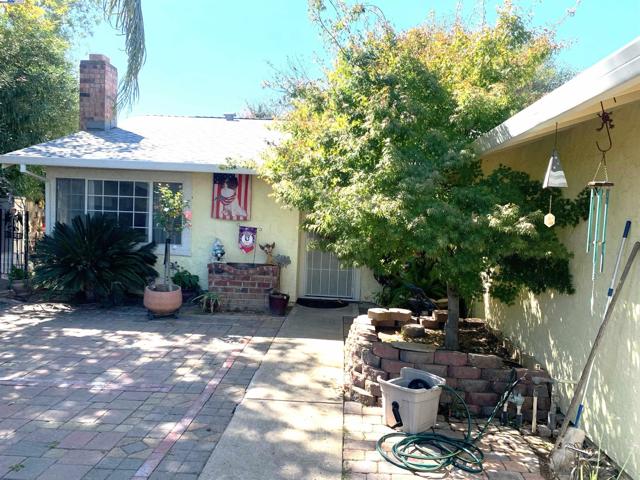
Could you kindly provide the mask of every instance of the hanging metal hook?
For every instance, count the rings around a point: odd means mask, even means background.
[[[610,131],[614,126],[611,112],[604,111],[603,102],[600,102],[601,108],[601,113],[597,114],[601,121],[602,122],[600,127],[595,130],[598,131],[602,131],[603,128],[606,128],[607,135],[609,144],[607,148],[603,149],[596,140],[596,145],[599,151],[603,153],[603,154],[609,151],[613,147]]]

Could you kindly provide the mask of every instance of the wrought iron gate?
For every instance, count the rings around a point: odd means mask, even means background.
[[[13,266],[24,269],[27,268],[29,257],[29,212],[12,209],[0,209],[0,275],[4,277],[10,273]]]

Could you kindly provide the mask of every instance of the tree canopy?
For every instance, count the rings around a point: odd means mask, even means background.
[[[321,246],[337,254],[344,261],[366,266],[378,274],[399,275],[416,257],[425,258],[433,265],[435,277],[447,285],[450,312],[445,345],[449,348],[457,348],[458,297],[472,298],[483,291],[488,280],[492,295],[511,302],[523,287],[539,292],[551,288],[567,293],[572,291],[568,251],[558,240],[555,229],[546,229],[541,219],[551,193],[542,190],[540,182],[504,167],[485,176],[472,145],[475,139],[554,87],[562,75],[552,64],[558,47],[550,30],[534,30],[509,2],[500,9],[496,23],[472,28],[458,21],[448,25],[432,20],[418,28],[398,33],[382,20],[359,31],[354,26],[366,12],[366,6],[343,7],[346,14],[330,21],[323,17],[323,2],[312,2],[315,17],[335,47],[335,61],[324,78],[314,81],[293,79],[285,89],[291,107],[278,124],[286,139],[273,148],[262,170],[277,199],[306,213],[303,227],[319,236]],[[553,191],[560,227],[577,223],[581,213],[579,202],[563,199]]]

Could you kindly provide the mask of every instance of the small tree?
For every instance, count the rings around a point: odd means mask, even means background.
[[[564,292],[572,292],[568,263],[570,254],[557,238],[556,229],[547,229],[542,222],[544,205],[548,205],[549,193],[525,174],[502,168],[488,176],[482,174],[481,163],[472,151],[473,140],[543,94],[551,85],[552,58],[557,48],[551,32],[532,30],[508,3],[500,11],[496,25],[470,29],[458,21],[451,25],[433,23],[398,34],[383,22],[359,32],[354,25],[366,11],[366,7],[344,7],[344,15],[333,22],[323,18],[323,2],[313,1],[317,20],[337,50],[334,65],[320,81],[291,81],[286,86],[291,107],[279,124],[286,136],[272,151],[261,171],[279,200],[306,213],[303,228],[317,234],[322,247],[353,263],[370,267],[376,274],[396,275],[418,255],[432,262],[435,277],[448,287],[449,312],[445,340],[445,348],[458,348],[459,297],[471,298],[483,292],[487,281],[495,297],[511,302],[523,287],[539,292],[551,288]],[[555,195],[554,205],[565,213],[563,225],[575,224],[579,219],[579,204]]]
[[[164,231],[165,235],[164,266],[164,271],[163,278],[166,288],[171,289],[172,285],[171,274],[170,249],[171,240],[172,236],[179,234],[186,228],[190,228],[191,222],[190,202],[184,199],[183,192],[179,190],[174,192],[168,185],[160,185],[158,189],[158,209],[156,215],[156,225]]]

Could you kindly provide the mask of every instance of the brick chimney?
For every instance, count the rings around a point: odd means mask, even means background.
[[[80,128],[84,130],[108,130],[117,126],[117,114],[116,110],[117,92],[117,69],[110,62],[108,56],[97,54],[89,54],[89,60],[80,61],[80,82],[79,86],[80,94]]]

